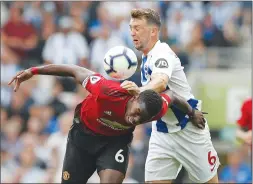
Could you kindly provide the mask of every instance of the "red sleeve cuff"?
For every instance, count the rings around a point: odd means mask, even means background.
[[[165,94],[161,94],[161,96],[168,106],[170,106],[171,100],[169,96]]]

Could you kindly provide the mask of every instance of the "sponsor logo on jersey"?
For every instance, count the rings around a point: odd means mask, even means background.
[[[97,82],[102,78],[98,76],[91,76],[90,79],[91,83],[94,84]]]
[[[115,121],[112,121],[104,118],[100,118],[96,120],[98,121],[105,126],[112,128],[110,129],[119,130],[125,130],[130,128],[132,127],[125,126]]]
[[[169,66],[167,60],[163,58],[158,59],[155,63],[155,66],[158,68],[168,68]]]
[[[110,116],[111,116],[112,112],[110,111],[104,111],[104,113]]]

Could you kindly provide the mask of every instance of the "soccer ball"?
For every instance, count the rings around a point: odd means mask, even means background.
[[[105,54],[104,61],[104,69],[107,74],[111,77],[118,80],[123,80],[128,78],[132,76],[135,72],[137,68],[138,63],[137,58],[134,52],[130,49],[126,47],[122,46],[117,46],[112,48]]]

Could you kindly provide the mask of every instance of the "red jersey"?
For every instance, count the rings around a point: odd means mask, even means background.
[[[237,122],[239,126],[248,130],[252,130],[252,99],[248,99],[250,100],[246,100],[243,104],[241,108],[241,116],[239,120]]]
[[[128,124],[125,120],[125,114],[127,102],[133,97],[126,90],[120,87],[120,83],[114,81],[108,80],[98,74],[94,74],[87,78],[83,83],[83,85],[90,93],[82,103],[80,115],[82,122],[93,132],[101,135],[110,136],[122,135],[133,131],[134,126]],[[166,112],[171,99],[167,95],[163,95],[163,107],[159,114],[153,119],[158,119],[162,117]]]

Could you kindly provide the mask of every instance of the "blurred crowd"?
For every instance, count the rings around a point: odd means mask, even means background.
[[[212,2],[208,1],[202,2],[164,2],[160,1],[146,2],[141,1],[135,2],[101,2],[97,1],[67,2],[62,1],[52,2],[45,1],[27,2],[1,2],[1,182],[23,183],[32,182],[60,182],[62,162],[64,155],[68,130],[72,123],[74,107],[84,99],[87,93],[81,86],[76,85],[72,79],[47,76],[37,76],[22,85],[18,92],[14,93],[8,83],[12,77],[20,70],[33,66],[52,63],[57,64],[73,64],[85,67],[97,72],[104,73],[101,63],[106,52],[113,46],[124,45],[132,49],[140,56],[133,46],[131,39],[129,27],[130,11],[134,8],[154,8],[161,14],[162,24],[160,39],[168,43],[177,54],[186,70],[191,71],[189,57],[193,54],[197,55],[210,47],[251,47],[252,19],[252,2]],[[127,176],[125,182],[144,182],[144,167],[148,146],[148,139],[150,132],[148,125],[137,126],[135,133],[135,137],[132,143],[132,148]],[[139,84],[139,73],[137,72],[132,79]],[[238,158],[238,152],[233,152],[231,157]],[[98,181],[95,175],[91,180]],[[237,163],[243,163],[239,158]],[[234,165],[236,160],[232,160]]]

